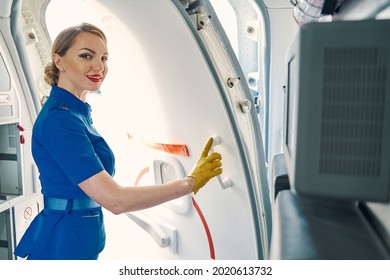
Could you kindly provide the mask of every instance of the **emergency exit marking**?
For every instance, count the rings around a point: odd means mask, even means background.
[[[32,214],[32,209],[31,207],[27,207],[24,211],[24,218],[27,220],[31,218]]]

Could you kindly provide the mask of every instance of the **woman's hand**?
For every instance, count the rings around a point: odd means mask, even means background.
[[[197,161],[193,169],[188,175],[188,177],[193,177],[195,180],[194,191],[194,195],[212,178],[221,174],[222,174],[222,163],[221,161],[222,157],[220,153],[214,152],[210,154],[209,153],[213,143],[213,138],[210,137],[203,150],[200,157]]]

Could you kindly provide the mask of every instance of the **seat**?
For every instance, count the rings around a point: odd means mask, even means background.
[[[283,190],[278,192],[274,203],[273,222],[273,226],[270,255],[270,259],[286,260],[290,259],[301,260],[313,259],[320,260],[339,260],[343,259],[352,260],[373,260],[390,259],[390,253],[382,241],[370,225],[359,207],[357,202],[308,197],[296,194],[289,190]]]

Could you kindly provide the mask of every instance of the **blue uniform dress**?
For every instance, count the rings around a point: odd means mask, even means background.
[[[90,207],[84,206],[79,209],[72,206],[72,202],[86,201],[91,200],[77,184],[104,170],[113,176],[115,159],[109,146],[92,125],[91,108],[89,104],[82,101],[69,92],[61,88],[53,86],[49,97],[39,114],[34,125],[32,139],[32,153],[39,170],[42,190],[45,199],[59,200],[67,202],[64,209],[51,208],[45,202],[45,207],[32,222],[15,250],[15,255],[29,259],[97,259],[99,253],[103,250],[105,243],[105,234],[102,211],[100,206],[96,204]]]

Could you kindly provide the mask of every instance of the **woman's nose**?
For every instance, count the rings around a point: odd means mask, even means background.
[[[98,61],[97,59],[93,66],[94,69],[99,71],[103,71],[105,68],[104,62],[99,59]]]

